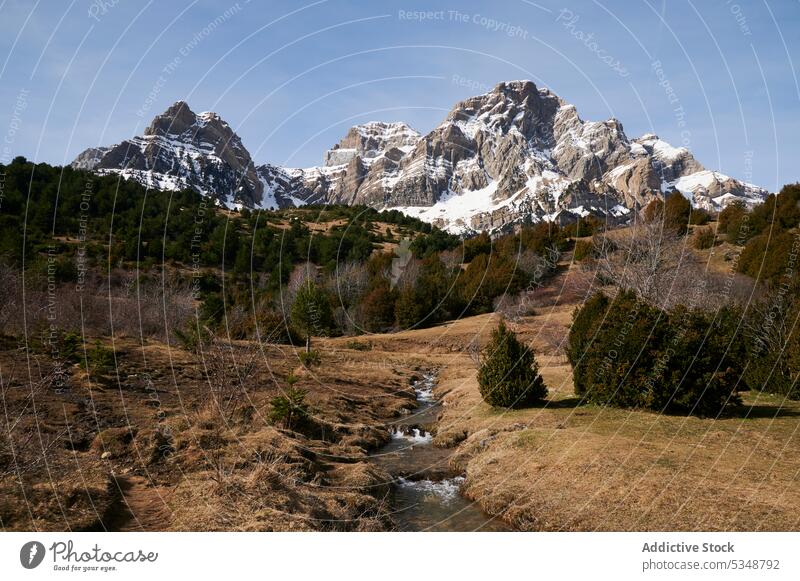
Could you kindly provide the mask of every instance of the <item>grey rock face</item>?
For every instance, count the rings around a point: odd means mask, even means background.
[[[154,119],[142,135],[107,148],[92,148],[81,153],[73,163],[73,167],[96,170],[100,173],[117,173],[125,177],[135,179],[150,187],[171,190],[189,188],[214,197],[227,204],[239,203],[246,206],[256,206],[262,198],[263,187],[249,153],[231,127],[215,113],[196,114],[182,101],[178,101]]]
[[[767,192],[712,172],[696,189],[689,177],[705,171],[686,149],[674,148],[651,134],[630,141],[618,119],[589,123],[580,118],[575,108],[548,90],[538,88],[530,80],[500,83],[492,92],[459,102],[439,126],[415,142],[409,138],[401,150],[393,150],[390,140],[372,138],[376,127],[385,128],[388,124],[375,124],[354,128],[326,156],[326,167],[302,171],[304,182],[317,196],[330,202],[367,204],[378,207],[396,207],[455,231],[495,229],[526,218],[565,221],[591,213],[615,221],[626,220],[646,204],[670,191],[682,191],[695,205],[717,210],[728,193],[755,202]]]
[[[104,155],[108,152],[109,148],[105,147],[101,147],[97,148],[89,148],[80,153],[72,163],[71,166],[76,169],[91,170],[95,169]]]
[[[355,157],[359,157],[368,163],[388,154],[396,158],[401,157],[413,149],[420,138],[420,134],[404,123],[400,122],[391,123],[371,122],[365,124],[352,127],[341,141],[326,153],[324,165],[328,167],[347,164]]]
[[[108,148],[90,148],[78,156],[72,166],[103,172],[114,172],[160,189],[190,187],[228,203],[257,208],[283,207],[311,203],[364,204],[379,208],[396,208],[454,231],[494,230],[524,219],[566,221],[591,214],[613,221],[626,221],[649,202],[671,192],[682,192],[695,206],[715,210],[738,198],[752,205],[763,199],[767,191],[706,169],[684,148],[675,148],[652,134],[630,140],[618,119],[590,122],[581,119],[575,107],[530,81],[512,81],[498,84],[491,92],[458,102],[439,126],[423,136],[404,123],[372,122],[352,127],[342,139],[325,153],[322,166],[307,168],[285,168],[267,164],[256,167],[237,135],[214,113],[195,114],[181,101],[154,119],[143,135]]]

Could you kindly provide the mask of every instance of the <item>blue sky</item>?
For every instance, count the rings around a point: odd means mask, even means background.
[[[18,155],[53,164],[67,163],[85,147],[114,143],[141,132],[153,116],[178,99],[186,99],[195,111],[216,110],[240,135],[256,161],[303,167],[320,163],[325,150],[340,139],[350,125],[371,120],[404,120],[423,133],[436,126],[459,99],[485,92],[502,80],[529,78],[577,106],[582,119],[619,118],[630,138],[653,131],[674,145],[687,145],[706,167],[776,190],[784,183],[800,180],[800,89],[795,68],[800,66],[800,1],[693,0],[589,1],[557,0],[367,2],[350,0],[238,1],[177,0],[168,2],[122,0],[0,1],[0,132],[4,133],[2,157]]]

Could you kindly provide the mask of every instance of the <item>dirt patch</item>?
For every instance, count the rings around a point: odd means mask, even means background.
[[[161,531],[170,529],[172,514],[170,503],[172,492],[168,487],[153,486],[146,478],[138,476],[116,477],[113,482],[120,489],[120,497],[110,511],[107,527],[109,531]]]

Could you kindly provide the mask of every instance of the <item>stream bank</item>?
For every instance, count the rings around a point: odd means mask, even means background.
[[[401,531],[505,531],[512,530],[506,523],[483,512],[477,504],[466,499],[459,493],[465,478],[449,466],[452,450],[434,446],[431,430],[435,428],[441,406],[432,392],[438,378],[434,372],[428,372],[412,384],[416,397],[417,407],[401,418],[390,424],[391,441],[372,455],[370,459],[393,477],[393,519]]]

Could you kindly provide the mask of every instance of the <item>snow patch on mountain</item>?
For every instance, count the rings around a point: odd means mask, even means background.
[[[492,181],[486,187],[471,191],[463,191],[459,193],[451,191],[444,195],[432,206],[399,206],[384,208],[390,210],[398,210],[407,215],[418,218],[429,223],[440,224],[447,230],[453,233],[462,233],[470,229],[470,219],[477,214],[494,211],[513,202],[509,199],[499,202],[493,201],[493,196],[497,190],[498,182]]]

